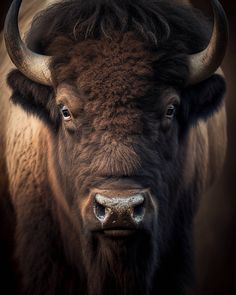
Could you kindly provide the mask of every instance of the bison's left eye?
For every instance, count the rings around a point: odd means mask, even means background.
[[[64,106],[61,108],[61,112],[64,120],[66,121],[70,121],[72,117],[71,118],[71,114],[69,110],[66,106]]]
[[[170,107],[169,105],[166,111],[166,115],[165,113],[166,118],[171,119],[173,118],[175,114],[175,110],[176,110],[174,105],[170,105]]]

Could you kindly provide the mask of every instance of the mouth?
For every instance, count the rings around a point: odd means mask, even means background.
[[[134,230],[129,230],[119,229],[115,230],[113,229],[111,230],[104,230],[103,232],[105,236],[110,237],[119,238],[128,237],[134,235],[136,231]]]
[[[110,229],[106,229],[96,232],[99,234],[105,237],[110,238],[125,238],[133,236],[135,233],[136,235],[137,230],[133,229],[129,229],[119,228],[116,229],[112,228]]]

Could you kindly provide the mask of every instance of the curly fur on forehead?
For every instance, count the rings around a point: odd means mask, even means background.
[[[55,80],[59,83],[72,80],[82,90],[86,92],[94,90],[93,96],[100,96],[106,94],[107,98],[112,97],[117,94],[120,100],[132,97],[142,96],[146,91],[140,93],[140,89],[145,87],[145,80],[150,79],[153,74],[153,70],[151,64],[153,60],[158,59],[158,55],[154,55],[146,49],[144,43],[137,39],[137,38],[132,32],[123,34],[115,32],[111,41],[103,37],[101,40],[87,40],[76,44],[65,38],[58,37],[50,47],[49,51],[51,55],[56,55],[53,65],[54,67]],[[109,90],[113,93],[108,94]],[[134,93],[126,93],[131,91]],[[101,88],[101,83],[104,86]]]

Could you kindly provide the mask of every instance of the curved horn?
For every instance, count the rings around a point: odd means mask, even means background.
[[[214,12],[214,25],[213,32],[208,46],[204,51],[189,56],[189,60],[190,74],[189,84],[195,84],[200,82],[206,79],[212,75],[219,67],[224,57],[227,45],[228,39],[228,23],[227,18],[223,9],[221,5],[218,0],[211,0],[212,5]]]
[[[52,85],[51,79],[51,75],[49,67],[51,59],[50,56],[41,55],[33,52],[25,45],[20,36],[18,24],[18,15],[22,0],[14,0],[9,10],[5,21],[4,30],[4,34],[7,51],[12,61],[19,70],[30,79],[38,83],[46,85]]]

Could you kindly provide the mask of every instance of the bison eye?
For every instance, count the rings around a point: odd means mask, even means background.
[[[172,119],[174,117],[175,113],[175,106],[174,105],[170,105],[167,109],[166,114],[165,113],[166,118]]]
[[[61,108],[61,112],[64,120],[66,121],[70,121],[71,119],[71,114],[69,110],[66,106],[64,106]]]

